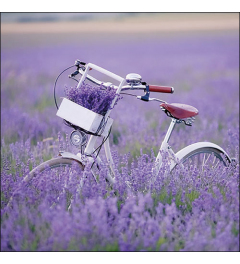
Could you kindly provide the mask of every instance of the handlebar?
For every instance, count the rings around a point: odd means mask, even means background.
[[[149,92],[166,93],[174,93],[174,88],[169,86],[149,85],[148,86]],[[122,86],[122,89],[120,90],[142,90],[146,91],[147,85],[145,82],[140,82],[137,84],[129,84]],[[68,76],[71,77],[76,76],[79,72],[82,76],[83,75],[85,71],[88,64],[85,63],[78,60],[75,63],[76,68],[77,66],[77,71],[76,71]],[[86,75],[86,79],[99,86],[101,85],[105,87],[109,87],[110,86],[116,89],[119,87],[117,86],[116,86],[111,83],[107,82],[105,83],[100,81],[88,74]],[[93,66],[96,68],[101,68],[96,65]],[[90,62],[89,65],[92,65]],[[110,73],[114,75],[116,74]]]
[[[168,93],[172,93],[174,92],[174,88],[172,87],[165,86],[149,85],[149,91],[152,92]]]
[[[169,93],[174,93],[174,88],[172,87],[167,86],[149,85],[149,90],[150,92]],[[115,88],[117,88],[118,87],[108,82],[104,83],[91,76],[88,73],[86,78],[93,83],[99,86],[102,85],[106,87],[110,86],[110,85],[114,87]],[[122,90],[145,90],[146,88],[146,84],[140,83],[141,84],[133,85],[124,85],[122,88]],[[86,68],[82,67],[81,68],[80,67],[78,71],[82,76],[84,73],[85,69]],[[75,77],[75,73],[74,71],[74,75]]]

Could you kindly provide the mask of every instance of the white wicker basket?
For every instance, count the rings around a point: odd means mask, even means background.
[[[101,115],[94,112],[75,103],[71,101],[66,98],[64,98],[61,103],[56,115],[64,119],[77,126],[82,128],[87,131],[94,133],[98,132],[97,135],[107,136],[110,128],[113,122],[113,119],[109,118],[108,117],[107,122],[103,129],[100,128],[101,122],[102,121],[104,117]]]

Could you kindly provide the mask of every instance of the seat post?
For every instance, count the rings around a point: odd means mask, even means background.
[[[166,134],[162,144],[164,144],[168,143],[171,135],[176,123],[176,119],[174,118],[172,118],[171,122]]]

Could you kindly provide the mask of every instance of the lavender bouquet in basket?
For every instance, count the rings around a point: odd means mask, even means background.
[[[110,86],[106,88],[102,85],[95,87],[97,86],[92,86],[83,82],[83,84],[78,89],[77,87],[65,88],[65,92],[67,99],[68,99],[96,113],[103,115],[105,115],[108,110],[111,106],[111,104],[115,96],[119,96],[118,97],[114,105],[115,106],[119,99],[121,99],[119,95],[117,95],[116,94],[116,90],[112,87]]]

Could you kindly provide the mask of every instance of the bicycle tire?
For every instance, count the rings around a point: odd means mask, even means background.
[[[26,175],[20,185],[23,184],[29,188],[33,188],[36,192],[42,189],[44,184],[53,194],[54,190],[54,184],[59,183],[57,184],[62,184],[63,188],[66,192],[67,186],[62,183],[68,180],[69,176],[69,172],[73,173],[74,172],[84,172],[84,165],[77,161],[73,159],[61,157],[57,157],[49,160],[42,163],[36,167]],[[11,197],[9,201],[7,206],[9,206],[13,200],[16,193],[18,193],[19,189],[16,190]],[[58,175],[56,168],[61,170]],[[60,196],[59,189],[57,193],[55,188],[55,192]],[[66,170],[67,167],[70,170]],[[44,178],[43,180],[42,182],[42,178]],[[51,190],[51,186],[53,187]],[[80,180],[79,183],[80,185]]]
[[[47,170],[61,166],[72,166],[74,163],[78,165],[81,170],[84,170],[84,165],[82,164],[78,161],[68,158],[61,157],[57,157],[49,160],[42,163],[36,167],[29,173],[30,177],[34,177],[35,174],[40,173]]]

